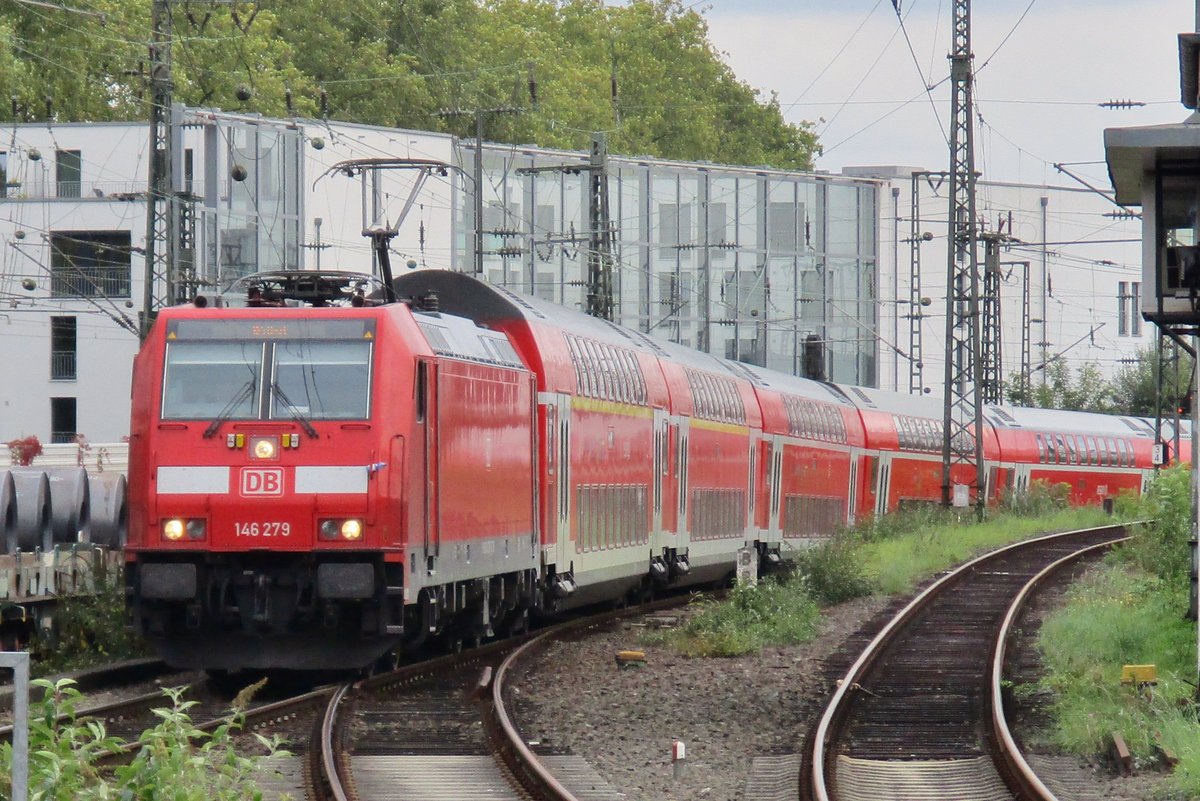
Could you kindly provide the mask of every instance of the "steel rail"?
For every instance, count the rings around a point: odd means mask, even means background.
[[[579,801],[576,797],[548,770],[519,734],[508,713],[503,700],[503,683],[509,669],[525,654],[543,646],[547,642],[562,635],[564,630],[556,628],[539,635],[518,647],[503,661],[492,679],[490,712],[495,721],[498,751],[515,775],[522,777],[527,787],[541,797],[555,801]]]
[[[995,645],[990,676],[991,690],[992,726],[994,735],[1009,778],[1015,783],[1026,798],[1041,801],[1058,801],[1057,797],[1042,781],[1026,760],[1023,751],[1016,743],[1008,724],[1004,709],[1002,694],[1003,667],[1006,656],[1009,636],[1029,600],[1042,582],[1055,573],[1092,553],[1108,549],[1118,542],[1126,541],[1130,537],[1126,537],[1085,547],[1054,562],[1046,567],[1027,582],[1011,603],[999,631]]]
[[[812,747],[812,791],[814,801],[832,801],[826,778],[827,744],[832,732],[844,719],[848,709],[848,698],[850,691],[859,687],[858,682],[876,662],[882,653],[884,647],[897,637],[907,623],[941,592],[976,568],[1011,552],[1040,543],[1091,532],[1101,536],[1102,531],[1124,530],[1124,525],[1113,525],[1051,534],[1011,544],[978,556],[940,578],[916,596],[880,630],[840,680],[818,724]]]
[[[335,801],[349,801],[350,797],[347,793],[341,779],[334,747],[334,737],[338,715],[338,707],[347,693],[354,685],[346,682],[333,693],[326,707],[321,726],[321,764],[325,780],[328,785],[330,794]]]

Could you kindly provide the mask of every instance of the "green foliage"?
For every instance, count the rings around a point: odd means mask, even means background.
[[[1186,465],[1160,471],[1144,498],[1118,497],[1118,512],[1123,516],[1153,521],[1136,529],[1134,539],[1114,553],[1105,565],[1072,586],[1064,606],[1045,619],[1038,639],[1047,673],[1041,684],[1053,696],[1051,740],[1071,752],[1089,756],[1104,751],[1109,731],[1120,731],[1137,759],[1151,761],[1156,740],[1169,748],[1182,760],[1172,775],[1173,788],[1189,798],[1200,797],[1200,744],[1194,698],[1195,625],[1184,618],[1188,605],[1189,538],[1192,528],[1191,471]],[[1139,692],[1119,684],[1123,664],[1156,664],[1159,683],[1149,692]]]
[[[1012,376],[1006,387],[1006,399],[1015,405],[1103,413],[1118,413],[1111,383],[1106,380],[1096,366],[1090,363],[1081,365],[1073,375],[1065,359],[1059,356],[1050,359],[1045,368],[1044,383],[1031,382],[1028,387],[1022,384],[1019,376]]]
[[[932,528],[956,525],[966,517],[973,519],[973,511],[963,514],[960,510],[944,507],[939,504],[932,503],[916,503],[881,516],[871,516],[859,522],[853,529],[855,534],[865,542],[875,542],[893,539],[917,532],[930,530]]]
[[[868,543],[862,549],[863,568],[882,592],[892,594],[909,592],[920,582],[936,573],[985,551],[1038,534],[1101,525],[1110,521],[1097,507],[1083,507],[1060,511],[1051,515],[1038,517],[1022,517],[1011,514],[997,514],[981,523],[975,523],[973,518],[962,523],[945,524],[915,531],[895,538]]]
[[[861,539],[848,532],[843,532],[814,547],[801,551],[795,558],[795,572],[807,585],[811,597],[821,605],[831,605],[855,598],[870,595],[876,588],[864,571],[860,551]]]
[[[91,595],[70,595],[60,598],[55,611],[53,633],[33,639],[31,650],[34,675],[45,675],[149,655],[145,642],[126,626],[124,587],[119,575],[103,574],[96,576],[97,591]]]
[[[230,3],[173,3],[175,97],[181,103],[285,116],[289,88],[297,115],[316,116],[321,112],[320,91],[325,90],[330,118],[379,125],[438,130],[473,136],[473,120],[438,115],[444,108],[522,107],[523,114],[490,115],[485,136],[492,141],[586,148],[592,131],[608,130],[611,152],[789,168],[810,168],[818,145],[811,125],[786,123],[776,97],[764,98],[734,75],[710,40],[704,16],[679,0],[636,0],[620,5],[591,0],[408,0],[246,0]],[[104,18],[25,3],[0,4],[0,84],[17,97],[25,119],[42,119],[45,95],[53,98],[54,119],[79,121],[146,119],[146,44],[150,30],[150,4],[144,0],[93,0],[88,6]],[[533,108],[526,89],[531,68],[537,83],[538,104]],[[610,80],[615,73],[618,96],[614,105]],[[250,100],[238,99],[239,90],[250,90]]]
[[[1200,740],[1189,678],[1194,674],[1194,625],[1183,619],[1188,600],[1177,585],[1115,560],[1078,582],[1069,592],[1065,606],[1045,619],[1038,639],[1047,673],[1041,685],[1053,694],[1051,741],[1071,752],[1089,756],[1104,752],[1109,732],[1120,731],[1136,759],[1152,761],[1155,741],[1160,741],[1182,759],[1171,780],[1189,798],[1200,796]],[[1159,684],[1142,693],[1119,682],[1123,664],[1156,664]]]
[[[1023,492],[1006,491],[1002,500],[1001,508],[1006,512],[1021,517],[1038,517],[1052,514],[1067,509],[1069,504],[1070,486],[1064,483],[1050,485],[1040,479],[1031,483],[1028,489]]]
[[[701,611],[669,638],[684,654],[695,656],[739,656],[756,651],[767,645],[785,646],[806,641],[815,635],[819,609],[810,596],[803,580],[794,578],[781,581],[767,579],[754,586],[737,586],[724,601],[700,598]]]
[[[1006,400],[1015,405],[1151,417],[1156,416],[1157,354],[1153,348],[1146,348],[1139,351],[1134,359],[1120,368],[1110,380],[1104,378],[1095,364],[1084,364],[1072,373],[1065,359],[1060,356],[1051,359],[1045,370],[1044,380],[1032,380],[1026,385],[1022,383],[1020,375],[1012,374],[1006,384]],[[1189,370],[1181,370],[1177,350],[1173,345],[1170,351],[1164,351],[1163,415],[1171,414],[1176,403],[1187,393],[1191,376]]]
[[[262,797],[251,781],[259,758],[247,755],[234,738],[241,727],[240,718],[209,735],[194,728],[187,711],[196,702],[184,701],[182,688],[163,690],[171,706],[156,710],[160,722],[138,737],[139,749],[133,761],[112,771],[102,770],[99,763],[107,755],[118,753],[125,743],[119,738],[108,736],[102,721],[76,716],[82,696],[70,680],[51,681],[39,678],[31,683],[44,691],[42,699],[30,708],[30,798],[40,801],[65,801],[99,799],[171,799],[175,801],[230,801]],[[0,746],[0,788],[10,788],[13,755],[10,741]],[[279,739],[254,735],[263,754],[282,754]]]
[[[1148,573],[1156,576],[1176,587],[1181,592],[1186,591],[1189,579],[1190,557],[1189,543],[1194,525],[1192,510],[1192,473],[1189,465],[1180,465],[1158,471],[1145,496],[1135,502],[1123,501],[1122,506],[1128,509],[1130,517],[1149,521],[1135,528],[1136,538],[1118,554]]]

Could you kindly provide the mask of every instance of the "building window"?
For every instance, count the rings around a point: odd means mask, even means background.
[[[76,398],[71,397],[50,398],[51,410],[51,443],[69,443],[74,441],[77,433],[76,428],[77,423],[76,412]]]
[[[61,198],[77,198],[81,196],[81,150],[56,150],[56,172],[57,196]]]
[[[130,248],[131,240],[129,231],[86,231],[82,232],[55,232],[51,234],[51,293],[53,297],[86,297],[129,298],[131,274]]]
[[[50,376],[52,380],[74,380],[78,377],[76,371],[77,335],[77,319],[72,316],[67,317],[51,317],[51,367]]]
[[[1140,282],[1132,282],[1130,285],[1131,290],[1130,295],[1130,306],[1131,310],[1130,321],[1131,336],[1141,336],[1142,332],[1142,319],[1140,311]]]
[[[1142,321],[1140,311],[1140,282],[1118,282],[1118,336],[1141,336],[1142,330]]]
[[[1118,336],[1127,336],[1129,327],[1127,308],[1128,282],[1119,282],[1118,287]]]
[[[660,256],[665,257],[672,257],[679,251],[680,246],[694,245],[692,229],[692,209],[690,204],[660,203],[659,208],[659,221],[658,242],[660,246]]]
[[[795,203],[787,202],[771,202],[769,206],[768,230],[769,238],[769,247],[773,254],[783,252],[792,253],[798,250],[797,241],[798,223],[798,208]]]

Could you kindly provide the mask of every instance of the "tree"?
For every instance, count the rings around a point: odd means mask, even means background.
[[[1023,389],[1017,375],[1010,376],[1005,397],[1014,405],[1087,411],[1153,418],[1156,414],[1156,352],[1152,347],[1138,351],[1135,357],[1120,368],[1111,380],[1105,379],[1095,365],[1085,364],[1072,373],[1065,359],[1058,357],[1051,359],[1045,370],[1045,382]],[[1164,354],[1163,413],[1165,417],[1173,416],[1174,410],[1191,386],[1192,373],[1190,368],[1178,367],[1186,358],[1173,347]]]
[[[597,0],[251,0],[229,3],[206,0],[173,0],[175,97],[183,104],[286,116],[289,90],[296,115],[317,116],[324,106],[331,118],[370,124],[445,131],[474,137],[472,122],[437,115],[440,109],[514,105],[524,113],[491,118],[485,135],[494,141],[586,149],[593,131],[608,131],[611,152],[808,170],[819,147],[811,125],[787,123],[776,98],[766,98],[737,78],[710,41],[704,17],[678,0],[634,0],[620,7]],[[45,97],[53,98],[52,119],[72,121],[146,119],[150,3],[145,0],[91,0],[88,14],[23,3],[0,4],[0,82],[17,98],[23,120],[45,119]],[[536,108],[528,95],[530,70],[538,82]],[[619,97],[613,104],[610,79],[615,73]]]

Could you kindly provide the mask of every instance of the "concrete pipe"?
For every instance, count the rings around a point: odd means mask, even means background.
[[[125,475],[118,473],[104,473],[90,478],[89,487],[91,516],[90,520],[89,541],[94,544],[112,548],[123,548],[126,539],[127,525],[126,491],[127,485]]]
[[[50,467],[45,470],[49,480],[51,493],[52,537],[55,544],[71,544],[79,542],[87,542],[90,523],[90,506],[89,477],[83,466],[73,467]]]
[[[8,554],[16,550],[16,491],[12,476],[8,471],[0,472],[0,548]]]
[[[47,550],[53,547],[52,534],[50,486],[48,477],[42,470],[21,469],[10,472],[14,485],[16,501],[16,532],[15,545],[22,550],[31,551],[37,548]]]

